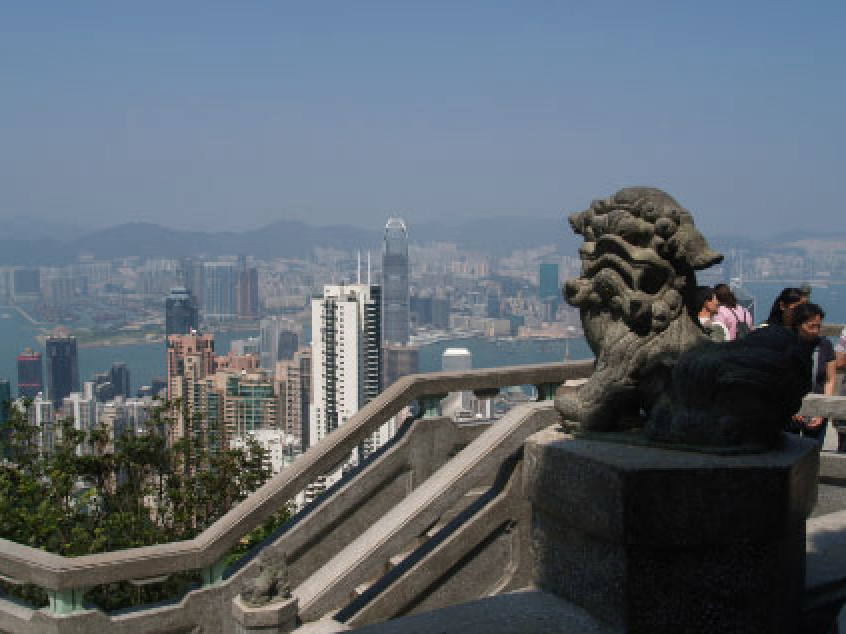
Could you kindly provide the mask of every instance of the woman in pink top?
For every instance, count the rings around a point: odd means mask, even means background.
[[[740,329],[743,334],[747,334],[754,326],[752,318],[750,314],[746,308],[737,304],[737,300],[730,288],[725,284],[718,284],[715,288],[715,293],[720,305],[717,314],[714,319],[724,325],[728,332],[728,340],[733,340],[737,338],[738,332],[738,323],[743,324]]]

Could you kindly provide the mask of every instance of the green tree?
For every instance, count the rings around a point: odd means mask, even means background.
[[[266,452],[252,440],[245,451],[208,446],[200,424],[195,421],[188,427],[196,432],[168,446],[166,430],[179,405],[167,403],[155,409],[143,433],[115,438],[112,446],[109,431],[103,428],[84,432],[74,428],[73,420],[60,420],[51,443],[46,432],[30,422],[28,411],[12,410],[7,426],[8,432],[0,441],[0,455],[9,455],[9,461],[0,465],[0,537],[69,557],[194,538],[270,478]],[[182,592],[197,577],[191,572],[173,576],[161,584],[135,588],[126,583],[97,587],[87,592],[87,598],[106,610],[166,598]],[[46,600],[43,592],[31,587],[12,587],[4,583],[5,590],[39,604]],[[239,553],[260,534],[288,519],[285,510],[241,544]]]

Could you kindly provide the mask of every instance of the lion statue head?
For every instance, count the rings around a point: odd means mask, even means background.
[[[590,209],[570,215],[569,221],[574,231],[585,239],[580,251],[582,265],[581,276],[566,282],[564,292],[567,303],[579,308],[586,339],[596,357],[596,368],[590,380],[576,393],[558,397],[555,404],[566,423],[592,430],[620,429],[644,418],[672,382],[672,367],[682,353],[705,338],[694,307],[695,272],[720,262],[723,256],[711,249],[694,224],[692,215],[672,197],[658,188],[630,187],[619,191],[609,198],[592,202]]]

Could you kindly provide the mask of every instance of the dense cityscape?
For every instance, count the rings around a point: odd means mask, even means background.
[[[559,360],[561,347],[538,354],[537,342],[561,343],[567,357],[589,357],[580,332],[578,314],[561,300],[561,281],[577,273],[579,258],[548,245],[503,256],[460,249],[453,243],[414,244],[402,218],[388,219],[380,253],[317,248],[310,259],[257,260],[243,255],[211,258],[92,260],[89,255],[66,267],[0,267],[0,318],[25,317],[37,330],[38,345],[17,350],[17,377],[0,377],[0,396],[25,408],[49,452],[59,420],[69,417],[80,432],[104,428],[111,438],[142,431],[151,411],[161,402],[178,400],[190,404],[169,428],[170,442],[201,431],[212,447],[244,447],[248,437],[260,441],[275,472],[345,421],[399,377],[424,371],[481,367],[464,341],[488,340],[521,352],[528,362]],[[749,283],[803,279],[836,294],[846,269],[846,258],[835,244],[822,249],[818,241],[775,250],[731,249],[723,265],[705,275]],[[92,376],[79,376],[79,349],[128,345],[156,347],[158,373],[149,383],[132,385],[132,359],[117,359]],[[444,411],[460,420],[500,415],[524,395],[511,393],[483,402],[465,394],[444,404]],[[398,421],[393,421],[361,448],[366,455],[394,435]],[[436,359],[421,369],[420,353],[441,342]],[[489,357],[481,365],[497,365]],[[511,361],[507,350],[501,364]]]

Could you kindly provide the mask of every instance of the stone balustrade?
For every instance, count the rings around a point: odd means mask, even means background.
[[[397,505],[408,496],[407,507],[415,506],[415,530],[404,527],[402,518],[386,518],[397,523],[397,543],[431,520],[431,514],[410,493],[475,436],[438,417],[438,404],[447,393],[468,390],[482,398],[494,396],[499,388],[517,385],[534,385],[541,400],[549,399],[564,381],[588,378],[593,369],[593,361],[585,361],[409,376],[396,382],[345,424],[316,445],[194,540],[74,558],[63,557],[0,539],[0,578],[38,585],[48,592],[51,607],[36,611],[0,598],[0,630],[38,634],[45,631],[76,633],[98,629],[122,632],[187,632],[200,623],[223,621],[215,631],[231,632],[229,606],[241,587],[235,577],[250,571],[251,562],[225,575],[224,556],[244,537],[321,476],[334,470],[363,440],[414,400],[419,403],[422,417],[402,431],[400,439],[296,517],[287,533],[274,544],[293,558],[291,583],[302,588],[303,608],[317,615],[326,605],[338,605],[336,598],[348,592],[350,586],[373,571],[350,566],[348,575],[338,576],[325,566],[347,545],[363,536],[373,519],[390,511],[377,505]],[[173,605],[135,608],[127,613],[115,616],[84,609],[82,598],[85,588],[101,584],[161,577],[187,570],[202,570],[204,584]],[[807,396],[801,413],[846,419],[846,397]],[[323,568],[332,580],[320,588],[308,579]],[[519,415],[533,425],[548,419],[540,410],[529,416]],[[365,514],[359,511],[363,499],[379,499]],[[444,501],[458,493],[445,484]],[[352,532],[336,529],[344,524],[358,524]],[[331,532],[333,544],[319,541]],[[431,496],[421,492],[418,496],[432,504]],[[433,454],[423,460],[420,447]]]
[[[321,476],[332,471],[368,436],[414,400],[421,403],[425,418],[435,416],[437,402],[449,392],[472,390],[492,395],[495,389],[518,385],[534,385],[541,396],[548,397],[567,379],[585,379],[592,371],[592,360],[562,364],[544,364],[409,376],[397,381],[347,422],[301,456],[291,465],[194,539],[185,541],[72,558],[57,555],[6,540],[0,540],[0,576],[8,580],[40,586],[46,590],[50,599],[50,608],[45,613],[58,615],[75,613],[83,609],[82,596],[84,589],[92,586],[123,581],[150,579],[188,570],[202,570],[205,585],[215,584],[223,578],[225,555],[244,537]],[[0,613],[0,631],[3,619]]]

